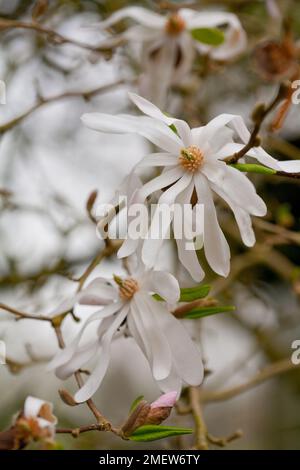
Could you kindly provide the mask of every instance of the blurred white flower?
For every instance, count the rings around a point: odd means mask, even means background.
[[[137,167],[163,167],[161,174],[148,182],[134,192],[129,204],[145,202],[148,196],[161,189],[165,189],[157,204],[190,204],[192,196],[196,194],[198,202],[204,204],[204,250],[208,263],[215,272],[226,277],[230,269],[230,252],[228,244],[219,225],[213,198],[214,193],[225,201],[233,211],[245,246],[254,246],[255,236],[252,228],[251,215],[263,217],[266,213],[266,205],[256,193],[255,187],[245,174],[226,164],[223,159],[241,150],[249,140],[250,134],[242,118],[236,115],[222,114],[210,121],[206,126],[190,129],[186,122],[166,116],[154,105],[136,94],[130,93],[130,98],[147,116],[140,117],[125,115],[115,116],[99,113],[84,114],[82,120],[87,127],[99,131],[113,133],[136,133],[144,137],[161,149],[160,153],[148,155],[139,163]],[[142,258],[147,267],[151,267],[155,265],[163,240],[160,234],[159,218],[154,217],[148,232],[152,234],[143,241]],[[254,158],[264,165],[276,170],[288,172],[300,172],[300,161],[289,161],[279,162],[258,146],[247,152],[247,156]],[[181,262],[196,281],[203,280],[204,273],[200,265],[195,251],[185,250],[186,239],[176,239],[179,258]],[[120,257],[128,256],[136,251],[140,240],[127,237],[118,253]],[[235,141],[238,136],[239,142]]]
[[[163,105],[170,84],[178,84],[187,74],[191,70],[196,52],[208,54],[215,60],[224,61],[232,59],[246,48],[246,35],[237,16],[231,13],[216,11],[199,12],[191,9],[180,9],[175,13],[166,16],[158,14],[142,7],[127,7],[116,12],[98,25],[103,29],[109,27],[125,18],[130,18],[139,24],[130,27],[118,37],[140,47],[140,56],[144,73],[141,85],[141,93],[152,101],[159,105]],[[217,46],[208,45],[195,39],[191,33],[200,28],[215,28],[220,27],[224,33],[224,40]]]
[[[266,6],[268,14],[274,19],[281,19],[282,17],[282,15],[279,7],[276,0],[266,0]]]
[[[33,420],[37,423],[39,428],[48,432],[51,437],[53,437],[55,433],[55,425],[57,424],[57,420],[53,413],[53,404],[32,396],[28,396],[24,403],[22,418],[24,418],[27,420]]]
[[[51,362],[49,367],[56,370],[57,376],[62,379],[66,379],[97,354],[98,360],[96,366],[82,388],[73,396],[77,402],[84,402],[94,394],[100,385],[109,366],[111,344],[121,327],[122,332],[131,335],[135,340],[148,361],[154,378],[163,391],[180,391],[183,382],[190,385],[199,385],[203,378],[203,366],[200,352],[189,336],[184,327],[168,310],[165,303],[153,299],[153,293],[159,294],[168,304],[173,304],[178,301],[180,294],[178,282],[171,274],[160,271],[147,271],[140,265],[139,269],[128,278],[124,279],[114,276],[114,283],[101,278],[96,278],[81,292],[80,297],[76,296],[76,300],[85,305],[107,305],[100,310],[91,315],[77,336],[67,348],[57,354]],[[97,338],[84,345],[80,345],[83,334],[86,330],[87,326],[97,321]]]

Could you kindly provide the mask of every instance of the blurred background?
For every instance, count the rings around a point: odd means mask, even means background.
[[[49,313],[76,289],[71,277],[78,277],[103,246],[86,212],[86,202],[92,191],[97,190],[100,203],[109,201],[125,176],[148,149],[146,142],[140,137],[103,135],[84,128],[79,118],[83,113],[94,111],[113,113],[134,112],[127,98],[127,90],[135,90],[139,70],[129,47],[103,52],[97,51],[97,46],[105,36],[93,25],[120,8],[129,5],[141,5],[166,15],[178,2],[152,1],[134,2],[119,0],[52,0],[45,2],[18,0],[0,0],[0,79],[6,83],[6,103],[0,106],[0,302],[31,313]],[[202,348],[208,373],[204,385],[207,390],[224,390],[247,381],[264,365],[292,356],[292,341],[300,338],[300,233],[299,180],[254,174],[253,181],[270,210],[264,221],[253,220],[258,244],[250,251],[242,245],[230,211],[220,206],[220,219],[232,250],[232,270],[228,279],[219,279],[209,272],[207,279],[218,299],[236,305],[236,311],[197,321],[189,321],[187,326]],[[256,102],[270,102],[286,72],[287,55],[281,43],[287,28],[296,44],[300,37],[300,3],[296,1],[233,0],[189,2],[183,4],[231,11],[237,13],[249,37],[248,51],[230,64],[209,63],[199,56],[188,80],[171,90],[167,111],[176,113],[193,126],[203,124],[220,112],[239,113],[251,127],[250,115]],[[228,445],[228,449],[300,449],[300,374],[298,370],[273,378],[230,399],[206,404],[204,408],[205,420],[211,435],[226,436],[241,428],[244,436]],[[72,409],[60,401],[57,391],[62,385],[45,366],[57,349],[56,338],[50,326],[37,321],[17,320],[0,309],[0,340],[5,341],[7,350],[7,365],[0,365],[0,430],[5,429],[28,395],[33,395],[53,402],[61,426],[73,427],[90,421],[88,410],[83,405]],[[160,395],[145,360],[130,338],[114,341],[112,365],[95,398],[97,404],[114,423],[120,424],[135,397],[143,394],[150,401]],[[300,159],[300,105],[291,105],[280,129],[271,133],[266,125],[264,139],[266,150],[279,159]],[[147,448],[151,445],[124,442],[105,433],[88,433],[75,440],[68,436],[58,436],[65,449]],[[114,257],[103,261],[93,274],[109,275],[123,268]],[[190,444],[189,438],[173,439],[153,443],[152,448],[187,448]],[[63,334],[68,343],[80,326],[69,317],[63,324]],[[169,423],[192,426],[191,416],[178,416],[174,410]],[[32,27],[24,28],[21,23],[37,23],[57,33],[58,37]],[[260,46],[269,40],[276,50],[271,59]],[[80,318],[85,318],[89,310],[81,307],[75,311]],[[75,390],[71,379],[64,387]],[[298,56],[292,59],[298,67]]]

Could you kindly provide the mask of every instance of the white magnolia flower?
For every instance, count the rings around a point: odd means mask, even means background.
[[[54,437],[55,431],[55,425],[57,424],[57,420],[53,413],[53,407],[52,403],[48,402],[32,396],[28,396],[25,401],[23,409],[23,417],[28,420],[32,419],[36,421],[40,429],[48,431],[50,436]]]
[[[263,216],[267,213],[265,203],[256,193],[255,187],[245,174],[226,164],[223,159],[242,149],[249,139],[250,134],[241,116],[222,114],[210,121],[207,125],[192,129],[184,121],[168,117],[150,102],[139,96],[131,93],[130,98],[147,116],[138,117],[125,115],[115,116],[98,113],[85,114],[82,118],[85,125],[99,131],[113,133],[136,133],[146,138],[160,149],[159,153],[147,155],[140,163],[139,167],[162,167],[161,174],[148,182],[134,193],[131,203],[143,203],[148,196],[161,189],[165,189],[158,202],[160,204],[190,204],[193,193],[197,195],[198,203],[204,204],[204,250],[208,263],[215,272],[223,276],[227,276],[230,268],[230,252],[228,244],[219,225],[213,197],[215,194],[223,199],[233,211],[245,246],[254,246],[255,239],[250,216]],[[247,151],[247,156],[253,157],[262,164],[276,170],[288,172],[300,172],[300,161],[279,162],[267,153],[260,146]],[[152,235],[161,232],[155,216],[150,229],[152,236],[144,240],[142,251],[143,262],[149,267],[154,266],[163,240],[162,237]],[[199,281],[205,276],[200,265],[195,251],[186,251],[184,239],[176,239],[179,259],[195,280]],[[119,251],[119,257],[131,255],[137,248],[139,240],[127,238]],[[169,127],[175,126],[177,134]]]
[[[175,13],[167,16],[158,14],[141,7],[127,7],[114,13],[106,20],[100,23],[101,28],[109,27],[125,18],[130,18],[139,24],[129,27],[120,37],[140,47],[140,56],[144,73],[141,86],[142,94],[159,105],[163,104],[165,96],[171,84],[178,84],[191,69],[196,52],[209,53],[212,58],[222,61],[231,59],[244,50],[246,46],[246,35],[236,15],[229,13],[217,11],[200,12],[189,9],[180,9]],[[200,28],[213,28],[221,26],[224,31],[224,42],[216,47],[206,45],[193,38],[191,31]]]
[[[162,271],[147,271],[140,269],[125,280],[117,277],[111,282],[101,278],[96,278],[81,292],[79,300],[80,304],[106,306],[91,315],[73,342],[53,359],[50,365],[51,369],[55,368],[58,377],[64,380],[97,354],[98,359],[96,366],[84,385],[75,395],[76,402],[84,402],[93,395],[100,385],[109,367],[111,343],[120,329],[132,336],[149,362],[154,378],[163,391],[180,390],[183,382],[192,385],[199,385],[203,378],[203,367],[200,352],[189,336],[182,324],[169,312],[165,303],[153,299],[153,293],[158,293],[168,304],[173,304],[179,300],[180,292],[177,280],[170,274]],[[87,326],[96,322],[97,328],[97,338],[83,345],[80,344]]]

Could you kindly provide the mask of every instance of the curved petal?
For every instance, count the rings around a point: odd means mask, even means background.
[[[161,391],[166,392],[164,393],[170,392],[175,390],[177,393],[177,397],[180,397],[182,386],[182,381],[177,372],[174,366],[173,366],[169,375],[167,378],[159,381],[157,381],[157,383]]]
[[[119,115],[116,116],[102,113],[85,113],[81,118],[82,122],[91,129],[107,133],[118,134],[135,133],[144,137],[157,146],[168,152],[179,154],[182,143],[178,136],[165,124],[155,119],[143,116]]]
[[[200,350],[196,346],[179,320],[178,320],[171,314],[158,301],[156,307],[153,311],[158,323],[161,327],[162,330],[166,332],[166,337],[172,352],[173,363],[179,377],[188,384],[196,386],[201,384],[203,377],[203,364]]]
[[[278,171],[283,171],[289,173],[300,173],[300,161],[298,160],[278,161],[272,157],[261,147],[257,147],[250,150],[247,154],[251,157],[255,158],[257,160],[261,163],[269,167]]]
[[[136,192],[132,199],[132,203],[143,203],[148,196],[156,191],[164,188],[172,184],[176,181],[183,176],[184,172],[179,166],[168,170],[162,173],[162,174],[146,183],[143,187]]]
[[[142,167],[171,166],[177,165],[178,160],[178,156],[172,155],[169,153],[156,153],[145,156],[137,165],[136,168]]]
[[[132,302],[136,307],[133,311],[135,318],[135,320],[138,315],[141,321],[139,326],[143,329],[139,332],[143,338],[143,341],[147,343],[147,349],[152,352],[150,358],[151,360],[151,366],[153,375],[156,380],[161,380],[167,377],[170,372],[172,364],[172,358],[170,348],[162,331],[161,331],[154,315],[154,311],[156,307],[156,302],[147,295],[149,294],[136,293]]]
[[[155,105],[144,98],[134,93],[129,92],[129,97],[140,110],[145,114],[153,118],[163,122],[169,126],[175,125],[179,135],[183,142],[184,146],[189,146],[192,142],[191,130],[188,125],[185,121],[170,117],[165,114]]]
[[[62,380],[65,380],[78,370],[91,359],[95,356],[99,348],[99,340],[95,340],[95,341],[77,349],[69,361],[55,369],[55,373],[58,378]]]
[[[160,29],[164,27],[166,21],[165,17],[159,15],[152,11],[142,7],[135,6],[131,6],[119,10],[114,13],[108,18],[97,25],[102,28],[106,28],[120,21],[125,18],[130,18],[134,20],[140,24],[145,26],[149,28]]]
[[[202,268],[200,264],[195,250],[187,250],[186,247],[187,240],[181,239],[176,239],[177,248],[178,252],[178,256],[181,263],[189,273],[195,281],[199,282],[203,280],[205,276],[205,273]]]
[[[219,159],[221,160],[224,158],[230,157],[244,148],[244,145],[239,143],[229,142],[230,143],[224,143],[224,145],[220,146],[218,150],[212,155],[215,159]]]
[[[149,368],[151,369],[152,359],[152,351],[144,333],[144,328],[139,313],[137,305],[133,301],[131,304],[131,311],[127,321],[128,327],[130,333],[133,337],[143,353],[149,364]]]
[[[78,300],[80,304],[85,305],[103,305],[111,303],[113,301],[117,300],[118,296],[118,291],[103,278],[96,278],[87,285],[78,295]]]
[[[153,271],[151,274],[150,285],[153,291],[161,296],[167,302],[172,304],[179,301],[180,295],[180,290],[178,282],[176,278],[172,274],[162,271]]]
[[[223,126],[230,125],[235,130],[242,141],[245,145],[249,141],[250,133],[246,126],[244,121],[242,117],[237,115],[227,114],[221,114],[215,118],[210,121],[205,127],[205,137],[209,142],[213,137]],[[262,147],[258,147],[251,150],[246,154],[254,158],[255,158],[261,163],[273,169],[278,170],[282,169],[279,162],[265,151]]]
[[[218,116],[212,119],[205,127],[206,139],[209,140],[222,128],[227,125],[231,125],[241,139],[243,143],[247,143],[250,137],[250,133],[246,126],[244,121],[242,117],[238,115],[226,114],[226,113]]]
[[[45,405],[47,405],[52,413],[53,407],[52,403],[48,402],[32,396],[28,396],[25,401],[24,403],[23,412],[25,417],[27,418],[34,417],[38,417],[42,407]],[[48,425],[51,423],[47,421]]]
[[[187,250],[186,244],[191,242],[191,240],[187,240],[185,236],[181,237],[177,237],[176,240],[178,252],[178,256],[181,263],[189,273],[193,279],[199,282],[206,276],[200,264],[195,250]],[[193,191],[194,191],[194,183],[191,183],[176,199],[177,203],[182,205],[186,204],[190,204]],[[190,219],[188,211],[185,215],[184,223],[187,230],[187,224],[191,225],[190,226],[190,231],[192,228],[193,222],[191,217]]]
[[[75,394],[74,398],[76,402],[80,403],[86,401],[93,396],[99,387],[106,373],[109,364],[110,358],[110,352],[111,342],[115,333],[126,317],[128,313],[130,305],[126,304],[114,320],[109,328],[103,336],[101,340],[101,351],[99,355],[99,360],[97,365],[88,379],[80,390]]]
[[[58,306],[49,313],[49,318],[53,318],[53,317],[58,315],[62,312],[66,312],[71,310],[74,307],[78,300],[77,294],[76,293],[68,298],[67,298],[60,302]]]
[[[140,92],[151,101],[161,107],[165,106],[167,99],[170,87],[173,82],[177,53],[177,42],[172,38],[158,37],[158,39],[145,44],[142,53],[143,62],[142,67],[144,72],[141,76],[140,85]]]
[[[218,223],[216,211],[210,187],[206,179],[203,175],[199,174],[195,178],[195,182],[198,199],[198,203],[203,204],[204,206],[204,249],[207,260],[212,269],[217,273],[225,277],[228,276],[230,269],[230,252],[228,244],[224,235]]]
[[[282,171],[289,173],[300,173],[300,161],[298,160],[291,160],[289,161],[279,161],[278,164],[280,167]]]
[[[260,216],[266,215],[267,209],[263,200],[257,195],[255,187],[248,177],[237,169],[229,166],[221,161],[216,161],[212,164],[206,165],[202,168],[202,173],[213,183],[226,193],[234,203],[241,207],[249,213],[253,215]]]
[[[89,324],[95,321],[99,321],[112,315],[122,308],[123,304],[122,302],[117,302],[109,305],[91,315],[87,320],[83,326],[80,331],[71,343],[64,349],[57,354],[50,362],[47,367],[48,370],[52,370],[64,364],[69,361],[77,349],[84,332]]]
[[[141,44],[151,42],[151,43],[156,40],[159,33],[156,29],[146,27],[142,25],[134,25],[129,28],[118,36],[118,35],[113,36],[118,46],[123,38],[129,41],[136,41]],[[163,37],[163,29],[161,33]],[[119,43],[116,41],[120,41]]]
[[[210,28],[213,27],[222,26],[226,24],[237,26],[241,24],[237,16],[231,13],[221,12],[216,11],[196,12],[192,10],[186,9],[181,9],[180,13],[187,22],[188,29],[192,29],[204,27]]]
[[[243,28],[242,28],[240,24],[228,29],[225,34],[225,40],[223,44],[211,50],[211,55],[213,59],[223,61],[229,60],[237,56],[245,51],[247,46],[247,36]]]
[[[142,258],[145,265],[151,268],[155,264],[159,251],[168,231],[174,215],[171,205],[175,202],[176,197],[188,186],[192,178],[192,175],[188,173],[184,173],[182,177],[161,195],[158,202],[158,206],[153,216],[152,222],[142,248]],[[164,217],[161,217],[164,204],[171,209],[166,213]]]
[[[196,13],[188,18],[187,23],[188,29],[216,27],[226,25],[224,42],[220,46],[216,47],[208,46],[197,41],[194,42],[196,48],[200,50],[200,52],[209,52],[214,59],[219,60],[229,60],[245,50],[247,43],[247,36],[237,16],[231,13],[221,12],[213,12],[202,12]]]
[[[122,258],[127,257],[131,255],[137,250],[139,243],[139,241],[141,240],[137,239],[126,238],[123,243],[119,249],[117,253],[118,258]]]
[[[211,183],[212,188],[229,206],[233,212],[241,235],[243,241],[246,246],[251,247],[254,245],[256,240],[254,231],[252,227],[252,222],[249,213],[232,201],[223,190],[219,187]]]
[[[101,343],[102,337],[108,330],[115,320],[117,316],[112,316],[101,320],[100,324],[97,329],[97,334],[98,338],[94,340],[88,342],[83,346],[77,348],[74,354],[70,360],[65,364],[56,369],[56,374],[60,379],[65,380],[86,364],[89,361],[96,356],[96,355],[101,348]]]

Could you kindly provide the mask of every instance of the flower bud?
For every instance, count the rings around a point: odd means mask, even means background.
[[[65,389],[59,389],[58,392],[63,402],[69,406],[77,406],[78,404],[74,399],[72,395]]]
[[[172,409],[176,402],[177,396],[177,391],[173,391],[167,393],[163,395],[155,401],[150,405],[150,410],[148,414],[147,419],[145,424],[157,424],[155,425],[161,424],[164,420],[168,418],[172,410]]]
[[[167,419],[170,414],[173,407],[176,402],[177,394],[176,390],[163,395],[151,404],[148,403],[144,400],[140,401],[139,403],[129,416],[122,428],[122,431],[125,437],[130,435],[138,428],[145,425],[153,424],[158,425],[166,419]]]
[[[145,400],[142,400],[136,407],[129,416],[128,418],[122,427],[122,431],[125,437],[126,436],[130,436],[137,428],[147,424],[147,418],[151,407],[150,406]]]

